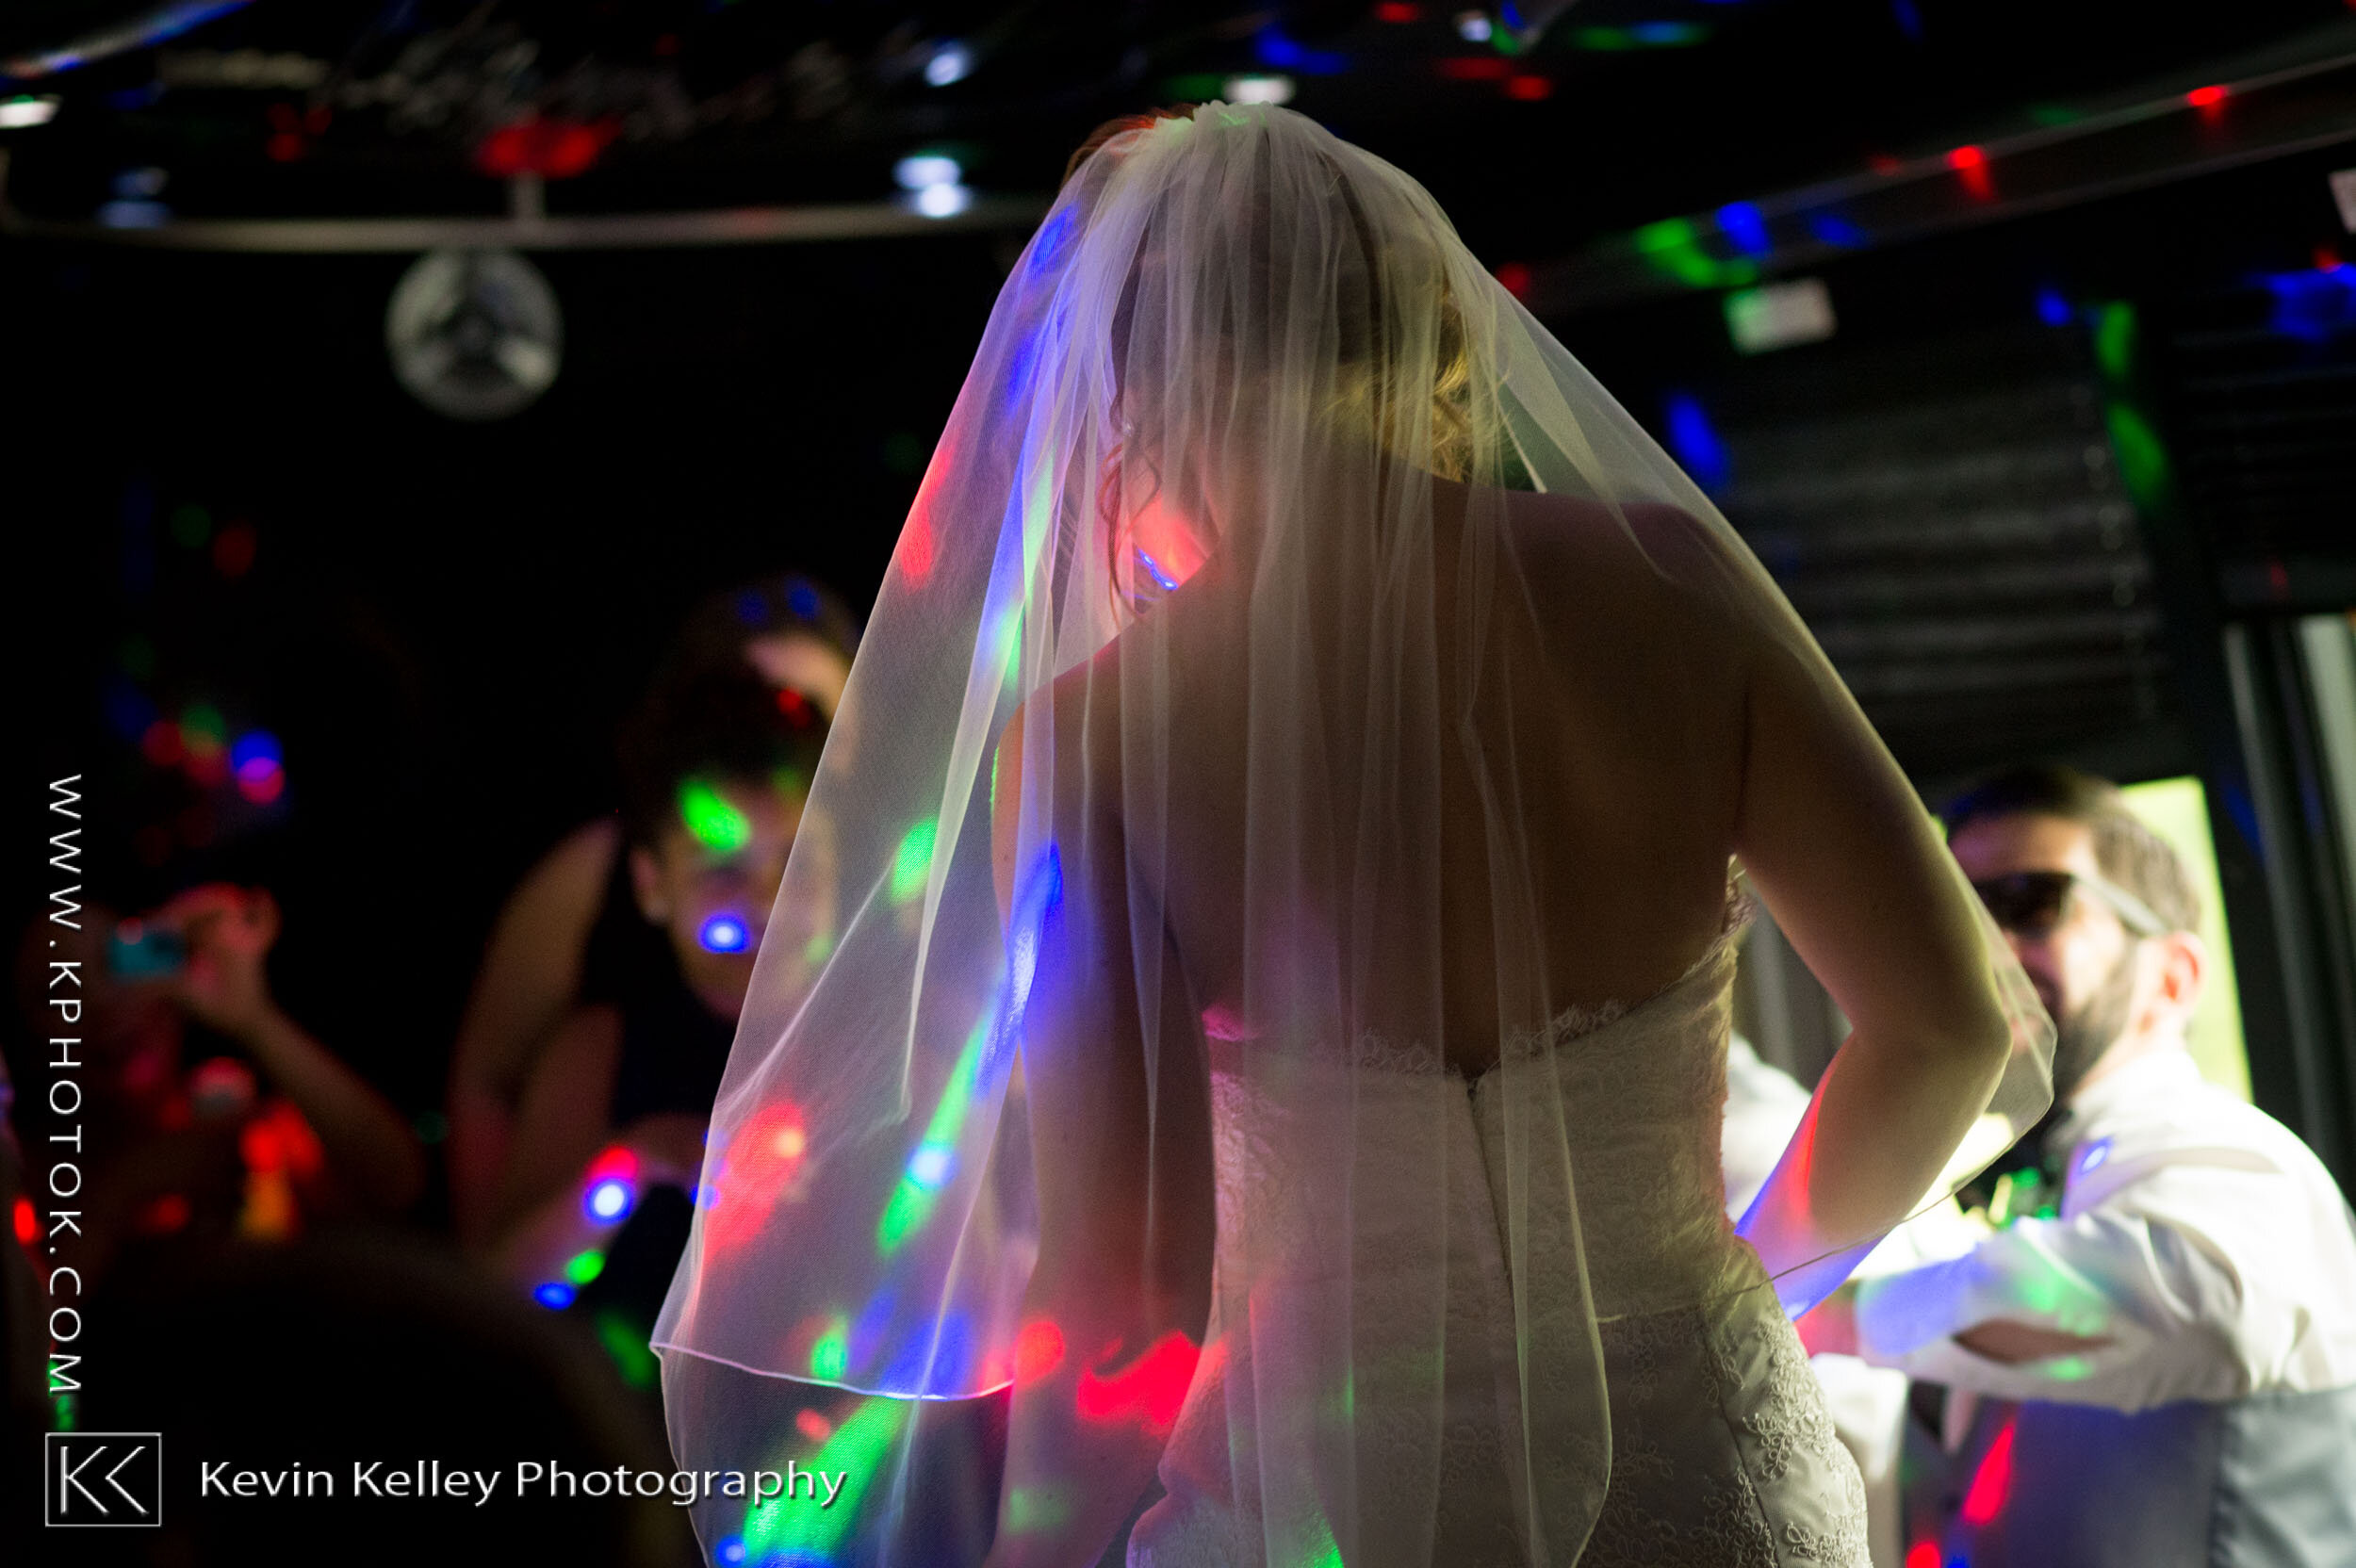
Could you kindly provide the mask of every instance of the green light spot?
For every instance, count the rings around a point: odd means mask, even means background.
[[[659,1364],[648,1345],[646,1332],[630,1324],[618,1311],[609,1309],[597,1315],[594,1325],[601,1347],[617,1368],[626,1384],[634,1388],[653,1387],[659,1378]]]
[[[2101,305],[2096,312],[2095,350],[2099,364],[2104,376],[2115,384],[2124,384],[2131,378],[2137,341],[2137,312],[2132,304],[2115,302]]]
[[[831,954],[835,945],[833,934],[826,929],[813,934],[804,947],[803,957],[805,962],[813,966],[823,963]]]
[[[202,737],[216,746],[225,744],[226,737],[225,720],[218,708],[206,703],[194,703],[183,709],[180,722],[184,732],[195,736]]]
[[[2091,1366],[2085,1358],[2077,1356],[2067,1356],[2052,1362],[2044,1369],[2047,1374],[2057,1380],[2068,1381],[2081,1380],[2091,1373]]]
[[[174,541],[185,547],[193,549],[203,547],[212,534],[212,519],[208,511],[201,506],[185,503],[172,513],[168,525]]]
[[[71,1392],[55,1395],[52,1406],[53,1430],[73,1431],[78,1428],[78,1399],[76,1395]],[[53,1362],[50,1371],[54,1390],[57,1368]]]
[[[2106,404],[2105,412],[2112,446],[2129,494],[2138,507],[2148,512],[2166,507],[2172,490],[2171,470],[2166,449],[2145,416],[2129,404],[2115,400]]]
[[[937,820],[928,818],[912,826],[900,843],[892,869],[890,895],[894,904],[905,904],[924,890],[928,877],[937,832]]]
[[[1166,85],[1167,91],[1178,99],[1199,102],[1220,98],[1226,77],[1213,74],[1184,74],[1167,78]]]
[[[847,1371],[847,1321],[838,1316],[813,1346],[810,1360],[812,1377],[830,1380],[842,1379]]]
[[[2028,111],[2030,118],[2039,125],[2051,127],[2070,124],[2083,118],[2081,112],[2068,106],[2048,104],[2032,106]]]
[[[690,779],[680,785],[677,805],[683,826],[703,845],[716,854],[731,854],[744,847],[751,839],[751,826],[747,818],[706,781]]]
[[[794,1503],[777,1496],[746,1508],[743,1528],[746,1560],[829,1561],[861,1515],[859,1505],[873,1478],[888,1470],[885,1458],[912,1402],[881,1396],[867,1398],[813,1454],[792,1453],[803,1473],[814,1470],[843,1477],[840,1489],[827,1508],[810,1506],[807,1491]],[[774,1457],[770,1468],[783,1471],[785,1453]]]
[[[596,1250],[589,1250],[577,1254],[567,1261],[563,1270],[566,1281],[577,1286],[584,1285],[596,1280],[601,1273],[605,1265],[604,1253]]]
[[[1757,266],[1747,258],[1720,259],[1710,254],[1701,245],[1698,234],[1690,219],[1670,219],[1650,223],[1633,232],[1632,241],[1650,266],[1683,284],[1699,288],[1745,286],[1757,280]]]
[[[939,1149],[955,1150],[971,1102],[983,1054],[995,1021],[995,1006],[986,1011],[970,1035],[927,1125],[923,1144]],[[904,1173],[888,1201],[878,1227],[878,1251],[887,1256],[897,1248],[928,1217],[937,1197],[937,1188],[921,1184],[911,1174]]]
[[[1071,1515],[1070,1504],[1059,1489],[1039,1487],[1015,1488],[1008,1494],[1006,1509],[1006,1528],[1022,1532],[1054,1529],[1061,1526]]]

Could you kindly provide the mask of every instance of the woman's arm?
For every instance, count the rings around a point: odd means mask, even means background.
[[[493,1224],[518,1103],[537,1053],[566,1016],[581,988],[583,956],[607,879],[620,849],[619,826],[607,818],[578,828],[533,866],[515,889],[494,926],[456,1037],[448,1091],[448,1158],[454,1217],[462,1242],[480,1246]]]
[[[1044,919],[1022,1041],[1042,1243],[1027,1293],[992,1568],[1092,1564],[1149,1483],[1198,1359],[1208,1309],[1213,1228],[1208,1108],[1199,1025],[1167,938],[1142,967],[1133,945],[1131,896],[1117,816],[1100,804],[1090,811],[1083,778],[1057,790],[1056,835],[1048,846],[1017,845],[1023,788],[1020,712],[1001,747],[993,840],[1004,910],[1045,854],[1055,855],[1062,889]],[[1075,744],[1077,725],[1062,727],[1066,747]]]
[[[1735,848],[1779,925],[1854,1026],[1820,1084],[1800,1130],[1739,1228],[1775,1275],[1881,1233],[1911,1214],[1987,1105],[2004,1070],[2012,1040],[1972,894],[1903,774],[1831,670],[1769,640],[1756,658],[1746,703],[1746,756]]]
[[[267,890],[243,890],[216,883],[184,892],[155,912],[155,921],[182,931],[189,947],[186,967],[168,982],[174,999],[191,1015],[240,1042],[274,1086],[288,1098],[318,1135],[339,1188],[377,1214],[397,1214],[414,1201],[424,1185],[424,1160],[417,1139],[394,1107],[363,1078],[285,1013],[269,990],[264,961],[281,925],[278,906]]]

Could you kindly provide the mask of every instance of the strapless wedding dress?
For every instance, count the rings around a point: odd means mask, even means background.
[[[1470,1085],[1423,1052],[1362,1041],[1351,1063],[1360,1139],[1423,1139],[1444,1125],[1453,1180],[1446,1260],[1416,1231],[1386,1250],[1380,1232],[1358,1240],[1351,1264],[1352,1375],[1361,1498],[1382,1496],[1387,1462],[1402,1488],[1430,1487],[1430,1444],[1384,1444],[1385,1321],[1402,1347],[1431,1343],[1432,1270],[1446,1268],[1446,1349],[1436,1527],[1427,1541],[1369,1534],[1354,1559],[1496,1568],[1522,1564],[1522,1496],[1505,1435],[1520,1431],[1513,1285],[1497,1217],[1503,1212],[1502,1107],[1538,1073],[1562,1074],[1564,1103],[1579,1109],[1568,1138],[1610,1400],[1610,1488],[1580,1562],[1583,1568],[1797,1568],[1801,1564],[1869,1568],[1864,1491],[1799,1343],[1755,1253],[1726,1220],[1719,1155],[1737,915],[1723,937],[1679,981],[1642,1004],[1565,1016]],[[1252,1387],[1248,1337],[1225,1332],[1216,1306],[1199,1369],[1177,1416],[1159,1471],[1166,1493],[1134,1527],[1129,1568],[1243,1568],[1267,1563],[1252,1463],[1232,1454],[1226,1403]],[[1221,1253],[1251,1227],[1264,1248],[1301,1208],[1287,1199],[1310,1181],[1281,1115],[1259,1101],[1214,1040],[1212,1086]],[[1574,1284],[1578,1262],[1562,1225],[1536,1209],[1520,1331],[1531,1342],[1587,1331]],[[1383,1172],[1424,1166],[1359,1160],[1353,1213],[1383,1216]],[[1563,1184],[1538,1168],[1531,1186],[1562,1208]]]

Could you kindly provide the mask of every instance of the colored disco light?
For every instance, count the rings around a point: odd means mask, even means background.
[[[572,1287],[560,1282],[548,1282],[538,1286],[533,1293],[534,1299],[544,1306],[553,1310],[561,1311],[570,1306],[576,1295]]]
[[[747,1554],[747,1548],[742,1535],[732,1535],[722,1540],[714,1549],[715,1560],[726,1568],[734,1568],[744,1561]],[[1907,1568],[1914,1568],[1910,1562]]]
[[[1967,144],[1950,150],[1944,156],[1945,165],[1956,173],[1967,191],[1976,199],[1988,200],[1993,197],[1992,180],[1986,152],[1978,145]]]
[[[946,87],[963,79],[972,74],[974,62],[971,50],[961,43],[952,42],[939,47],[926,61],[924,71],[924,80],[933,87]]]
[[[1494,25],[1487,13],[1478,10],[1466,10],[1457,14],[1454,23],[1458,36],[1467,42],[1490,42],[1494,34]]]
[[[653,1388],[660,1380],[660,1364],[647,1343],[646,1329],[634,1324],[619,1312],[610,1307],[597,1312],[593,1326],[601,1348],[614,1364],[626,1385],[636,1388]]]
[[[1545,100],[1552,95],[1554,84],[1551,78],[1533,74],[1518,74],[1508,78],[1504,86],[1505,96],[1517,101],[1531,102]]]
[[[1997,1434],[1973,1475],[1961,1506],[1960,1516],[1964,1523],[1982,1528],[1998,1519],[2009,1495],[2012,1481],[2015,1424],[2008,1420]]]
[[[913,155],[901,158],[894,166],[894,179],[902,189],[912,193],[938,187],[954,187],[961,184],[963,169],[957,159],[944,154],[930,153]]]
[[[705,848],[718,855],[733,854],[748,845],[753,832],[747,817],[705,780],[690,779],[680,785],[676,804],[682,825]]]
[[[1699,288],[1741,286],[1757,281],[1758,267],[1750,257],[1718,258],[1703,249],[1697,232],[1690,219],[1662,220],[1635,230],[1629,238],[1650,267],[1688,286]]]
[[[479,172],[504,179],[531,173],[558,180],[587,173],[621,129],[617,119],[588,122],[560,119],[531,118],[505,125],[490,133],[477,148],[474,160]]]
[[[1720,207],[1715,215],[1719,229],[1737,249],[1753,257],[1763,256],[1772,249],[1764,214],[1754,202],[1735,202]]]
[[[829,1508],[762,1507],[757,1502],[746,1508],[742,1536],[747,1560],[770,1568],[824,1568],[836,1561],[846,1537],[862,1515],[860,1503],[873,1478],[890,1469],[885,1459],[909,1413],[910,1401],[886,1397],[866,1398],[817,1451],[798,1460],[803,1468],[843,1473],[843,1480]]]
[[[1494,56],[1478,56],[1458,57],[1445,57],[1436,62],[1436,70],[1442,77],[1453,80],[1468,80],[1504,81],[1514,74],[1511,62]]]
[[[1223,84],[1221,97],[1232,103],[1281,106],[1290,102],[1297,93],[1296,84],[1290,76],[1277,74],[1229,76]]]
[[[1337,74],[1348,69],[1349,57],[1337,52],[1312,49],[1289,38],[1273,26],[1262,29],[1254,38],[1254,51],[1261,63],[1274,68],[1313,75]]]
[[[608,1180],[635,1181],[640,1165],[637,1155],[626,1146],[617,1144],[610,1146],[594,1158],[586,1169],[586,1176],[592,1182]]]
[[[1062,1364],[1066,1351],[1065,1337],[1057,1325],[1050,1319],[1040,1318],[1026,1324],[1018,1333],[1014,1347],[1012,1375],[1017,1383],[1036,1382]]]
[[[18,95],[0,100],[0,130],[31,128],[47,123],[54,118],[62,100],[55,95]]]
[[[972,204],[973,192],[962,185],[938,185],[926,188],[915,193],[912,200],[915,209],[923,216],[932,219],[944,219],[965,212]]]
[[[603,1271],[605,1261],[604,1252],[592,1249],[577,1254],[565,1263],[564,1272],[566,1282],[576,1287],[585,1285],[596,1280]]]
[[[848,1326],[845,1320],[838,1315],[812,1345],[810,1364],[812,1377],[832,1381],[844,1376],[848,1366]]]
[[[744,921],[734,915],[715,914],[705,921],[698,931],[698,943],[707,951],[716,953],[736,953],[744,951],[750,943],[749,932]]]
[[[1373,8],[1375,19],[1381,22],[1396,24],[1412,24],[1421,19],[1422,6],[1400,0],[1383,0]]]
[[[890,896],[893,904],[905,904],[923,892],[928,880],[937,832],[937,819],[928,818],[914,825],[905,835],[896,853],[891,876]]]
[[[804,1409],[794,1418],[794,1429],[813,1444],[823,1444],[830,1437],[834,1429],[834,1424],[815,1409]]]
[[[2041,287],[2037,291],[2035,304],[2038,319],[2047,326],[2057,328],[2068,326],[2075,319],[2075,315],[2066,296],[2058,289],[2049,286]]]
[[[15,1238],[20,1245],[32,1246],[38,1238],[40,1230],[37,1214],[29,1199],[21,1195],[15,1199],[12,1208],[12,1222]]]
[[[1826,211],[1818,211],[1806,214],[1803,220],[1809,234],[1822,243],[1843,249],[1857,249],[1868,243],[1871,237],[1865,230],[1841,215]]]
[[[1075,1411],[1085,1419],[1100,1422],[1124,1422],[1154,1433],[1166,1433],[1170,1428],[1196,1372],[1201,1350],[1184,1334],[1173,1330],[1126,1365],[1114,1370],[1102,1370],[1104,1364],[1082,1370],[1075,1392]]]
[[[2318,254],[2318,263],[2330,262],[2313,270],[2266,275],[2258,280],[2274,298],[2269,328],[2281,335],[2317,344],[2356,327],[2356,269],[2342,263],[2336,254]]]
[[[604,1223],[615,1222],[627,1217],[634,1203],[634,1184],[618,1178],[610,1178],[595,1182],[588,1189],[583,1200],[584,1212],[592,1218]]]
[[[2204,122],[2214,123],[2220,121],[2231,90],[2224,85],[2207,85],[2188,91],[2185,95],[2186,104],[2200,111]]]
[[[1942,1561],[1938,1544],[1934,1541],[1919,1541],[1908,1549],[1904,1560],[1903,1568],[1942,1568]]]
[[[1683,467],[1706,490],[1714,491],[1727,483],[1731,465],[1726,448],[1700,401],[1688,392],[1673,392],[1665,399],[1666,432],[1670,448]]]
[[[211,553],[214,567],[223,578],[234,580],[243,577],[252,567],[257,553],[258,537],[253,524],[240,521],[222,529],[213,539]]]

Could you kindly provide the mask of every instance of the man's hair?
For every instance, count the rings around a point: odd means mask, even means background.
[[[799,795],[808,791],[827,735],[828,724],[813,704],[796,693],[775,688],[747,668],[721,667],[693,678],[657,687],[624,724],[618,740],[625,834],[631,843],[650,847],[659,843],[664,829],[679,823],[679,788],[690,779],[753,781],[784,788]]]
[[[2116,784],[2060,764],[2040,762],[2012,766],[1983,776],[1949,801],[1940,814],[1950,840],[1971,824],[1989,819],[2026,814],[2047,815],[2087,825],[2091,833],[2096,862],[2103,876],[2147,905],[2173,929],[2197,932],[2201,918],[2201,898],[2190,872],[2177,852],[2132,812]]]

